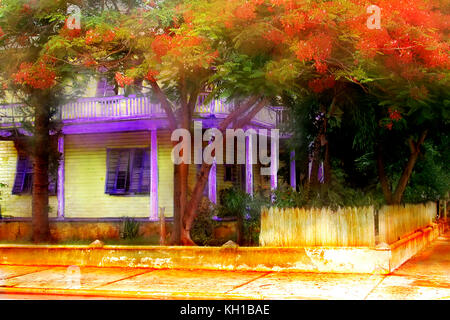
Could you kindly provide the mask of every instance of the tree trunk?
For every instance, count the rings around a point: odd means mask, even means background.
[[[179,199],[180,205],[181,221],[180,244],[183,245],[187,245],[194,244],[190,237],[190,225],[188,229],[186,226],[185,220],[187,208],[187,202],[188,182],[189,168],[189,164],[182,163],[179,165],[179,169],[180,197],[180,201]]]
[[[328,188],[331,180],[331,164],[329,148],[329,142],[327,138],[327,134],[328,120],[333,114],[335,110],[336,106],[336,94],[333,98],[328,112],[327,112],[323,108],[322,112],[327,113],[327,115],[323,120],[323,126],[322,130],[323,133],[320,140],[321,140],[321,146],[325,146],[324,162],[323,166],[324,172],[324,185],[327,189]]]
[[[185,237],[186,233],[183,226],[183,217],[186,210],[187,204],[188,181],[189,171],[189,164],[182,163],[178,165],[174,165],[174,220],[172,240],[172,245],[182,245],[186,241],[182,239]]]
[[[49,109],[44,98],[35,105],[35,127],[33,153],[33,171],[32,204],[32,237],[34,242],[44,242],[50,240],[50,232],[48,216],[49,205],[48,196],[48,186],[49,148],[50,144],[49,129]]]
[[[320,152],[321,145],[320,142],[320,137],[319,135],[314,142],[314,147],[312,157],[311,171],[309,179],[309,189],[308,187],[309,193],[317,190],[319,186],[318,173],[319,166]],[[309,199],[309,195],[308,193],[308,197]]]
[[[410,155],[399,181],[396,187],[394,192],[391,191],[389,180],[385,172],[383,158],[382,147],[379,143],[376,150],[377,156],[377,163],[378,173],[382,190],[386,200],[387,204],[400,204],[402,200],[404,192],[408,183],[417,160],[420,153],[420,148],[423,143],[425,139],[427,134],[427,130],[423,130],[417,142],[415,142],[411,139],[409,140],[410,146]]]
[[[410,178],[415,165],[419,156],[420,152],[420,148],[423,143],[425,139],[427,134],[427,130],[424,130],[421,134],[417,142],[415,142],[411,139],[409,140],[411,153],[407,163],[405,167],[401,177],[398,183],[392,198],[393,203],[398,204],[401,202],[403,195]]]
[[[195,245],[191,238],[190,233],[191,228],[196,215],[196,211],[203,195],[203,191],[207,182],[211,165],[203,163],[200,174],[189,202],[187,201],[188,181],[189,164],[185,164],[175,165],[174,172],[174,222],[172,238],[172,244],[177,245]],[[158,98],[168,118],[171,130],[177,129],[177,120],[173,111],[173,107],[165,95],[156,82],[151,82],[153,91]],[[181,128],[189,129],[192,119],[192,112],[197,100],[198,92],[194,91],[187,102],[185,95],[182,102]],[[241,104],[220,123],[219,128],[222,132],[238,117],[244,112],[252,107],[261,97],[253,96],[247,101]],[[264,106],[258,105],[257,107],[260,109]],[[178,143],[174,141],[174,146]]]
[[[195,186],[190,200],[182,218],[182,236],[181,243],[184,245],[195,245],[190,236],[190,231],[194,220],[196,215],[196,211],[203,195],[203,191],[206,186],[208,179],[209,173],[212,166],[211,164],[203,163]]]
[[[387,204],[392,204],[392,193],[390,183],[385,171],[384,162],[383,151],[381,143],[378,143],[376,147],[376,151],[377,165],[378,174],[382,190],[384,196]]]
[[[419,155],[420,154],[415,152],[411,154],[410,155],[410,156],[399,181],[392,197],[392,203],[395,204],[400,204],[403,196],[403,194],[409,181],[411,174]]]

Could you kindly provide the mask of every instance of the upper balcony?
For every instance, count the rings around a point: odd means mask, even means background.
[[[153,103],[148,96],[131,96],[116,96],[104,97],[82,98],[74,102],[68,103],[62,106],[59,110],[57,118],[63,121],[64,126],[104,122],[110,122],[140,120],[162,120],[166,118],[166,114],[160,104]],[[201,95],[195,108],[194,115],[194,119],[202,120],[213,119],[224,119],[234,108],[234,104],[226,102],[220,99],[205,103],[206,95]],[[20,122],[25,118],[32,119],[32,113],[19,105],[4,105],[0,107],[0,125],[3,127],[9,127]],[[282,108],[268,106],[261,110],[252,120],[252,125],[269,128],[274,128],[278,126],[281,120],[282,114]]]

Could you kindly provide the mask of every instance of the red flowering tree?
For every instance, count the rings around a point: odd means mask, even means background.
[[[54,32],[55,23],[51,23],[45,14],[65,11],[62,1],[51,5],[42,5],[37,1],[2,1],[0,5],[0,50],[2,89],[2,99],[24,103],[29,109],[33,135],[26,145],[33,160],[32,216],[33,232],[33,240],[37,242],[48,241],[50,237],[48,218],[48,180],[49,160],[51,152],[50,147],[50,120],[54,101],[52,91],[57,85],[59,78],[57,67],[53,60],[40,54],[43,45]],[[24,140],[19,137],[15,137],[16,140]]]
[[[368,29],[354,26],[363,19],[362,10],[351,19],[347,19],[348,26],[356,31],[355,52],[355,68],[361,71],[353,73],[379,101],[379,107],[376,111],[379,127],[375,149],[380,184],[387,203],[400,203],[416,163],[421,153],[421,147],[427,137],[439,135],[438,130],[450,120],[448,114],[450,54],[448,12],[440,1],[417,1],[404,0],[395,2],[383,1],[370,2],[381,8],[381,29]],[[410,151],[401,173],[392,174],[398,178],[389,178],[386,172],[385,157],[385,149],[389,149],[396,137],[403,137],[403,143],[396,146],[399,154],[405,145]],[[368,6],[368,1],[362,3]]]
[[[337,1],[257,0],[189,0],[149,2],[126,15],[108,15],[101,19],[88,19],[80,35],[74,37],[63,34],[52,39],[52,47],[58,49],[70,47],[60,58],[74,64],[91,68],[105,67],[113,73],[119,86],[130,87],[145,81],[166,112],[171,130],[181,128],[190,129],[193,112],[198,95],[208,87],[213,90],[209,97],[226,96],[237,101],[237,108],[220,126],[221,130],[233,124],[238,127],[249,121],[269,100],[287,91],[300,93],[304,90],[325,96],[320,111],[320,128],[313,145],[313,171],[318,169],[320,149],[324,146],[327,155],[327,126],[347,88],[356,87],[371,95],[383,88],[380,108],[385,117],[379,121],[387,131],[399,121],[408,107],[386,102],[396,97],[397,91],[384,85],[383,80],[402,88],[411,84],[401,76],[419,70],[430,76],[437,70],[448,67],[448,45],[442,33],[446,19],[439,10],[434,10],[432,1],[422,2],[404,0],[395,5],[386,1],[372,2],[359,0]],[[175,165],[175,237],[175,243],[192,244],[189,233],[196,210],[206,183],[210,166],[204,163],[190,199],[187,184],[189,165]],[[381,29],[372,29],[367,22],[370,17],[366,8],[374,4],[382,8]],[[329,162],[326,155],[325,177],[329,180]],[[313,175],[312,185],[318,185],[317,177]],[[411,91],[420,96],[420,89]],[[416,146],[424,139],[418,138]]]
[[[375,110],[378,128],[374,145],[380,184],[387,203],[400,203],[427,135],[435,134],[439,123],[449,122],[445,102],[449,97],[448,93],[450,61],[448,31],[448,14],[440,1],[414,1],[408,0],[394,1],[360,1],[352,0],[352,7],[340,14],[340,20],[337,25],[341,31],[339,48],[343,48],[341,58],[335,59],[348,74],[344,76],[359,86],[379,102]],[[400,174],[395,173],[396,179],[389,179],[385,169],[383,149],[396,141],[396,137],[403,137],[404,142],[397,146],[394,152],[401,153],[403,144],[409,146],[409,155]],[[380,8],[380,21],[378,27],[371,23],[367,8],[374,5]],[[343,71],[339,69],[335,77],[341,79]]]
[[[431,114],[424,105],[432,92],[448,83],[448,41],[446,34],[448,19],[441,11],[437,0],[402,0],[392,4],[386,0],[375,1],[355,0],[338,1],[262,0],[176,0],[170,1],[143,1],[136,7],[125,10],[128,14],[119,14],[121,7],[114,1],[110,2],[117,12],[106,12],[100,15],[91,14],[88,7],[83,8],[87,13],[80,31],[68,30],[52,13],[65,7],[65,1],[55,1],[55,5],[34,6],[38,1],[3,1],[5,13],[1,19],[0,41],[13,41],[18,52],[27,47],[33,54],[28,58],[21,57],[8,73],[13,82],[32,98],[48,92],[57,84],[63,71],[78,68],[97,70],[102,67],[112,73],[118,85],[126,88],[143,85],[149,87],[164,109],[171,129],[181,128],[190,129],[198,95],[208,89],[211,98],[221,96],[236,100],[236,108],[220,125],[221,131],[230,126],[241,127],[249,121],[271,100],[286,92],[311,92],[324,97],[319,112],[320,128],[313,145],[313,170],[317,170],[320,148],[327,145],[327,126],[347,88],[357,87],[366,93],[376,95],[380,101],[380,124],[386,133],[392,132],[403,122],[411,123],[411,132],[420,127],[419,137],[410,136],[411,156],[395,191],[388,190],[389,182],[384,181],[381,156],[380,180],[388,202],[399,202],[431,123],[425,119],[437,117],[442,108]],[[175,166],[175,243],[192,244],[189,232],[208,177],[210,166],[203,164],[192,194],[189,199],[187,181],[189,165],[183,163]],[[367,22],[369,15],[366,8],[377,4],[381,9],[381,28]],[[35,98],[34,103],[47,100]],[[30,26],[26,19],[34,22]]]
[[[27,137],[19,134],[18,130],[14,131],[13,137],[21,148],[25,148],[27,153],[33,158],[32,215],[33,239],[36,242],[45,242],[51,240],[48,220],[49,204],[48,198],[49,170],[53,170],[56,166],[59,158],[55,141],[50,133],[58,131],[58,124],[53,117],[57,112],[58,107],[67,99],[79,94],[84,82],[77,65],[63,62],[55,53],[64,43],[51,41],[56,36],[64,35],[65,39],[74,39],[80,35],[81,30],[68,28],[68,24],[74,21],[68,21],[67,9],[70,5],[79,1],[67,1],[59,0],[51,1],[29,0],[2,0],[0,4],[0,78],[2,82],[0,94],[4,103],[19,103],[25,106],[23,109],[25,118],[21,126],[28,130],[31,136]],[[95,7],[90,9],[90,14],[99,16],[100,9]],[[110,41],[111,34],[104,33],[105,41]],[[71,87],[73,91],[67,92],[66,87]]]
[[[106,67],[121,87],[143,86],[150,89],[153,95],[161,104],[167,116],[170,130],[181,128],[191,130],[194,109],[200,93],[209,92],[208,100],[219,96],[235,100],[235,108],[219,125],[219,130],[224,130],[230,126],[240,128],[246,124],[283,89],[278,82],[266,78],[266,70],[273,61],[274,45],[266,39],[249,49],[238,37],[246,26],[251,26],[251,12],[240,5],[244,2],[192,1],[163,1],[149,3],[132,11],[127,15],[111,15],[102,20],[91,21],[87,17],[81,35],[66,41],[67,35],[63,34],[52,39],[50,46],[55,49],[70,46],[63,56],[58,57],[69,63],[90,68]],[[188,182],[189,164],[175,165],[174,201],[175,205],[174,242],[186,245],[193,244],[190,238],[190,230],[205,187],[211,165],[204,163],[201,167],[196,184],[188,198]],[[226,19],[220,15],[229,9],[233,14]],[[60,46],[54,45],[60,41],[64,43]]]
[[[380,104],[377,110],[379,127],[378,168],[382,189],[388,203],[399,203],[420,152],[420,148],[430,130],[434,129],[436,120],[448,121],[447,105],[450,58],[450,46],[448,37],[449,15],[441,1],[403,0],[393,2],[387,0],[373,1],[359,0],[337,1],[257,0],[241,1],[228,1],[220,16],[229,29],[246,21],[250,23],[240,35],[241,41],[246,41],[249,47],[257,47],[258,43],[254,36],[272,41],[277,58],[267,70],[267,77],[283,81],[295,79],[294,87],[317,94],[321,102],[318,112],[319,126],[318,133],[312,147],[312,172],[317,172],[320,149],[325,145],[325,182],[329,179],[329,167],[327,133],[327,124],[342,101],[352,94],[351,88],[359,87],[361,91],[376,98]],[[410,147],[410,155],[395,187],[391,191],[391,184],[384,170],[382,144],[389,141],[389,135],[394,129],[402,131]],[[311,186],[318,185],[317,174],[312,174]]]

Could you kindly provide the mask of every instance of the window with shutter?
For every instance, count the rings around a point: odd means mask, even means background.
[[[108,162],[105,193],[114,194],[118,195],[123,194],[129,194],[150,193],[150,155],[149,150],[142,148],[138,148],[136,149],[109,149],[107,153]]]
[[[228,181],[232,182],[236,180],[235,177],[235,167],[234,169],[233,165],[225,165],[224,181]]]
[[[31,159],[25,155],[19,155],[17,162],[16,173],[12,194],[29,194],[32,192],[33,176],[33,167]],[[49,185],[48,189],[49,191],[49,195],[56,195],[57,181],[56,175],[49,172]]]

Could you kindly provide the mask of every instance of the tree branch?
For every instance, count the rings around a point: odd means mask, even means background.
[[[197,103],[200,90],[196,88],[197,89],[192,90],[192,91],[190,94],[189,99],[187,103],[187,109],[189,113],[189,117],[191,120]]]
[[[252,96],[247,102],[239,104],[240,105],[228,115],[220,124],[218,130],[223,131],[227,129],[228,125],[232,123],[238,116],[244,112],[249,108],[250,108],[258,101],[260,97],[256,96]]]
[[[400,203],[407,185],[411,176],[413,170],[418,158],[420,151],[420,147],[423,143],[427,135],[428,130],[422,131],[418,141],[414,143],[411,139],[410,141],[411,153],[407,163],[401,176],[393,195],[393,199],[394,203]]]
[[[209,174],[212,164],[208,164],[204,162],[201,166],[198,178],[193,190],[191,198],[187,205],[186,211],[182,219],[182,223],[185,229],[189,232],[196,214],[195,210],[198,206],[203,195],[203,191],[207,183]],[[253,96],[244,103],[242,103],[221,122],[218,129],[223,132],[228,126],[231,123],[241,114],[246,110],[254,105],[261,97]]]
[[[247,124],[268,104],[268,102],[266,99],[262,99],[259,103],[254,106],[251,111],[247,113],[244,118],[240,119],[234,127],[235,129],[240,128],[241,128]]]
[[[168,99],[165,93],[164,93],[156,82],[157,81],[150,81],[150,83],[154,92],[162,106],[168,118],[169,124],[171,130],[175,130],[178,127],[177,124],[176,118],[173,110],[173,106]]]

